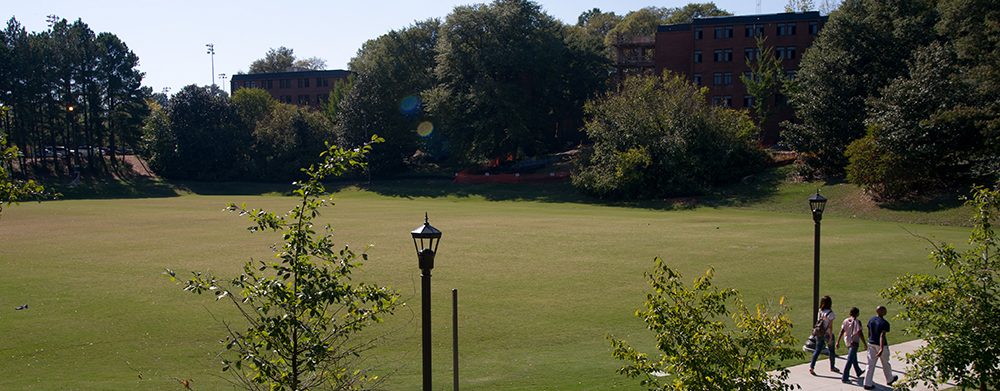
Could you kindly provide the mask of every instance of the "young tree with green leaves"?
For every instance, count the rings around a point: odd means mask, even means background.
[[[790,371],[781,365],[782,361],[803,356],[802,352],[795,348],[796,340],[791,333],[791,324],[783,298],[775,305],[757,305],[753,308],[746,306],[736,289],[713,287],[712,280],[715,270],[710,268],[703,277],[696,279],[690,288],[681,281],[681,275],[656,257],[654,271],[643,273],[655,291],[646,295],[646,309],[637,311],[636,315],[643,318],[649,330],[653,331],[661,354],[657,358],[635,350],[628,343],[609,334],[606,338],[612,341],[614,357],[629,363],[616,371],[631,378],[641,378],[640,384],[650,390],[699,391],[734,390],[792,390],[794,386],[784,383]],[[735,323],[735,328],[727,328],[727,320],[730,316]],[[656,376],[665,373],[665,377]]]
[[[330,223],[322,234],[313,226],[321,208],[333,205],[326,195],[322,180],[327,177],[340,175],[352,167],[363,166],[364,154],[370,150],[370,146],[349,150],[330,145],[321,155],[323,162],[305,169],[308,179],[296,183],[299,188],[292,193],[299,199],[298,205],[284,215],[230,203],[226,209],[248,216],[253,225],[248,228],[251,232],[266,230],[281,233],[284,240],[272,262],[247,262],[242,274],[226,282],[196,271],[183,289],[199,294],[210,292],[219,300],[228,298],[244,316],[245,328],[226,321],[227,335],[221,370],[234,372],[234,384],[246,390],[350,390],[369,389],[380,381],[366,364],[364,355],[383,341],[379,336],[358,338],[358,333],[395,311],[398,294],[389,288],[351,280],[351,273],[363,264],[359,260],[368,260],[365,253],[357,254],[347,246],[338,250],[333,243]],[[371,143],[379,143],[381,139],[373,136]],[[175,277],[173,271],[168,270],[172,281]]]
[[[0,213],[4,207],[31,198],[39,199],[46,195],[43,186],[31,180],[26,181],[16,180],[11,177],[11,169],[16,158],[21,155],[16,146],[8,146],[5,132],[0,129]],[[7,120],[8,107],[0,107],[3,120]]]
[[[746,58],[746,64],[751,70],[750,77],[741,74],[740,78],[747,88],[747,93],[753,97],[753,103],[752,107],[757,117],[758,124],[763,124],[767,122],[769,116],[775,112],[774,107],[768,102],[784,85],[781,81],[784,76],[784,70],[781,65],[782,59],[774,55],[774,48],[766,45],[766,37],[758,37],[755,58]]]
[[[1000,183],[993,189],[975,186],[973,197],[966,202],[977,210],[972,217],[973,229],[970,235],[968,250],[960,251],[950,244],[935,244],[928,239],[934,248],[929,257],[941,272],[935,275],[909,274],[899,277],[892,287],[879,292],[881,296],[903,306],[903,311],[896,317],[910,322],[905,332],[926,340],[926,344],[907,356],[907,373],[900,386],[908,389],[920,382],[936,385],[952,380],[961,388],[971,388],[983,391],[1000,388],[1000,327],[996,319],[1000,309],[1000,239],[992,226],[1000,215]]]

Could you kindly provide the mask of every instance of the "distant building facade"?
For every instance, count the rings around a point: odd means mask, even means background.
[[[248,74],[233,75],[230,83],[232,92],[245,88],[258,88],[266,91],[276,100],[280,102],[315,107],[319,107],[321,102],[325,102],[334,88],[335,83],[339,80],[346,81],[354,72],[343,70],[304,70],[276,73]]]
[[[737,109],[753,107],[753,100],[739,77],[752,72],[746,60],[755,61],[759,58],[756,41],[757,37],[766,37],[766,45],[774,48],[775,55],[781,58],[785,78],[794,79],[803,54],[810,46],[827,19],[816,12],[790,13],[701,18],[687,24],[660,25],[655,36],[655,74],[661,74],[666,70],[686,77],[701,86],[708,88],[708,97],[714,105],[723,105]],[[776,109],[763,126],[762,142],[767,146],[779,142],[780,122],[793,119],[794,115],[785,97],[778,93],[766,102]]]

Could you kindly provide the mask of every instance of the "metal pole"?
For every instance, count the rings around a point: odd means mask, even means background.
[[[454,391],[459,391],[459,366],[458,343],[458,294],[457,289],[452,289],[453,319],[453,365],[454,387]]]
[[[820,251],[820,220],[815,218],[815,211],[814,213],[814,277],[813,302],[813,312],[812,325],[816,325],[818,311],[819,299]]]
[[[423,366],[423,391],[432,391],[431,360],[431,301],[430,297],[431,285],[431,269],[423,269],[421,274],[422,282],[422,322]]]

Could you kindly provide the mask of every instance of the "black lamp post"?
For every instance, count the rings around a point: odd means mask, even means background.
[[[422,290],[422,334],[423,356],[423,391],[431,391],[431,301],[430,297],[431,285],[431,269],[433,269],[436,252],[442,233],[430,225],[425,212],[425,223],[411,232],[418,258],[418,265],[421,270]]]
[[[818,189],[816,195],[809,199],[809,205],[812,212],[814,223],[814,263],[813,316],[811,324],[815,324],[817,320],[819,297],[820,252],[820,224],[827,199],[819,195]]]

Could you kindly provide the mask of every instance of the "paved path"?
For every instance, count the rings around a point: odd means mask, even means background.
[[[814,390],[829,391],[841,390],[848,391],[863,391],[863,379],[858,379],[852,375],[850,379],[853,383],[847,384],[841,382],[841,374],[829,371],[829,358],[822,354],[817,362],[814,370],[816,373],[815,377],[809,373],[809,363],[802,364],[790,368],[790,374],[787,383],[800,385],[802,390],[810,391]],[[890,345],[891,356],[890,363],[894,373],[900,377],[900,382],[904,377],[905,363],[904,354],[912,351],[923,344],[923,340],[915,340],[899,344]],[[885,379],[880,363],[875,370],[875,390],[882,391],[893,389],[885,385]],[[846,362],[846,350],[842,344],[836,363],[838,369],[843,370],[843,366]],[[867,352],[862,350],[858,353],[861,369],[866,371],[867,365]],[[933,389],[922,384],[918,384],[912,391],[928,391]],[[941,385],[941,388],[955,387],[950,383],[946,385]]]

